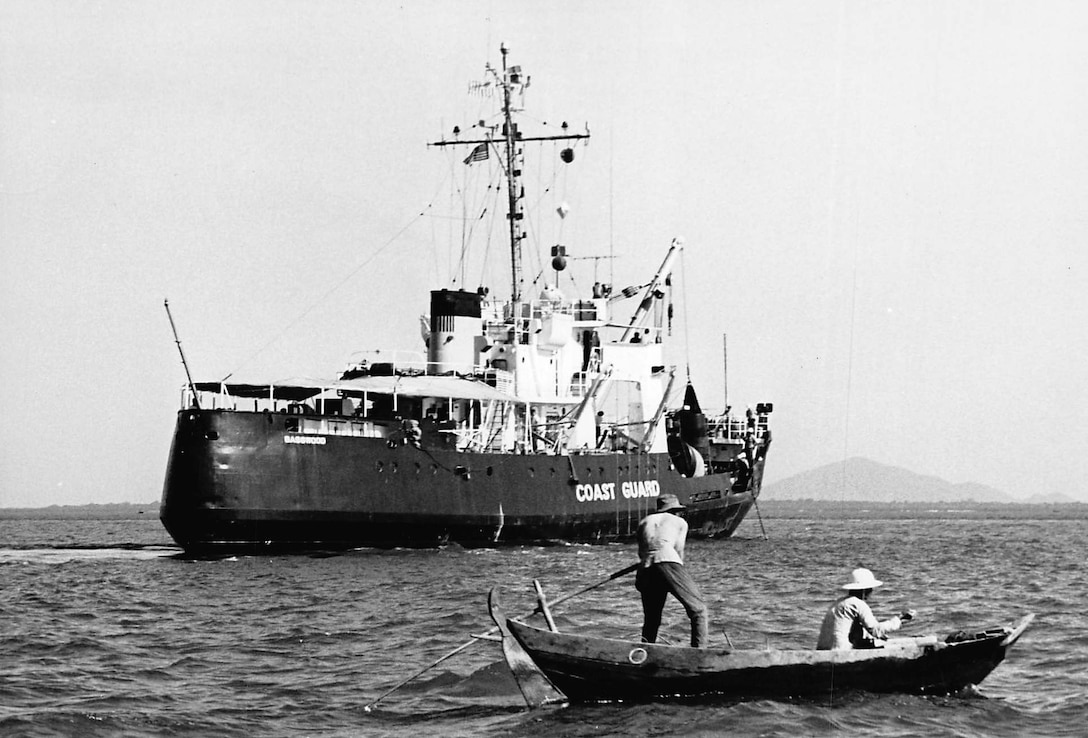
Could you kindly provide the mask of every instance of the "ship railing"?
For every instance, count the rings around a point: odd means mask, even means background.
[[[752,419],[744,419],[728,415],[707,418],[708,436],[711,440],[722,443],[744,443],[751,434],[754,441],[761,441],[769,428],[769,419],[767,415],[761,414]]]
[[[315,413],[316,411],[312,405],[285,398],[241,396],[231,395],[224,385],[219,391],[197,391],[196,396],[202,409],[235,411],[258,412],[268,411],[277,413],[282,412]],[[181,392],[181,409],[189,409],[195,407],[194,396],[187,386]]]
[[[356,371],[362,374],[384,375],[421,374],[427,373],[431,363],[427,361],[422,353],[413,351],[387,351],[379,349],[354,352],[349,358],[349,363],[346,373]]]
[[[353,355],[345,372],[348,375],[391,375],[453,374],[465,377],[484,377],[492,368],[483,363],[442,361],[438,362],[428,361],[417,352],[404,352],[406,357],[402,357],[393,352],[376,352],[359,352]]]
[[[515,385],[514,372],[502,370],[493,371],[494,379],[494,387],[499,391],[511,394],[515,393]]]
[[[198,390],[195,394],[187,385],[181,389],[180,407],[185,410],[195,407],[198,400],[200,408],[211,410],[248,410],[259,411],[265,407],[274,411],[280,406],[286,407],[290,401],[264,398],[241,397],[230,394],[224,385],[217,391]]]
[[[581,300],[555,299],[542,297],[517,303],[516,308],[512,303],[498,300],[489,301],[484,303],[481,316],[486,324],[490,326],[510,325],[517,319],[522,320],[541,319],[553,314],[571,315],[576,323],[602,324],[607,321],[607,299],[599,298],[591,300]]]
[[[388,425],[364,420],[318,416],[300,418],[297,432],[304,434],[357,437],[384,438],[390,436],[390,429]]]

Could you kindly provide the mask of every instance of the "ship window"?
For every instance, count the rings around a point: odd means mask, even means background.
[[[214,430],[210,430],[205,433],[205,438],[208,440],[218,440],[219,436],[218,432]]]
[[[285,421],[285,430],[293,432],[298,432],[299,428],[299,419],[296,417],[288,417]]]

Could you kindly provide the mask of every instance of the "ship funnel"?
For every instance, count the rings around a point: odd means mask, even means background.
[[[436,290],[431,292],[430,336],[428,343],[428,373],[441,374],[450,372],[471,373],[476,363],[477,340],[482,334],[481,308],[483,296],[480,292],[470,292],[459,290]]]

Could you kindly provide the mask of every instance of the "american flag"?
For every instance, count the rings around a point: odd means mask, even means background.
[[[488,147],[486,143],[479,143],[464,161],[464,164],[468,165],[474,162],[488,159]]]

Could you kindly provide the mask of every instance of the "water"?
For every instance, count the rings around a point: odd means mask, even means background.
[[[853,566],[868,565],[885,583],[871,600],[878,615],[910,606],[919,612],[911,633],[982,629],[1036,611],[1037,620],[1005,660],[977,689],[946,697],[841,693],[835,699],[590,705],[526,712],[495,643],[482,642],[436,667],[367,711],[365,704],[491,625],[484,610],[487,589],[501,584],[508,611],[532,610],[534,577],[553,599],[601,580],[634,561],[634,545],[533,547],[498,550],[359,551],[329,556],[245,557],[197,562],[179,557],[157,521],[0,521],[0,736],[427,736],[828,735],[851,733],[872,736],[1081,736],[1088,726],[1088,520],[779,520],[765,518],[769,541],[750,519],[729,542],[689,542],[688,565],[712,606],[712,642],[725,643],[725,630],[736,647],[810,647],[824,610]],[[556,613],[560,629],[620,637],[637,635],[642,615],[629,576],[573,599]],[[674,642],[684,642],[688,624],[680,606],[669,601],[662,635]]]

